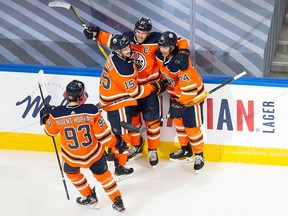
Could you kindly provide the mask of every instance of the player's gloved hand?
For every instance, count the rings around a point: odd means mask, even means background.
[[[94,106],[96,106],[99,111],[101,108],[101,107],[100,103],[98,103]]]
[[[121,136],[117,134],[115,134],[115,136],[117,140],[115,147],[115,148],[119,150],[118,151],[121,155],[127,148],[127,143],[123,140]]]
[[[48,104],[44,106],[40,111],[40,120],[42,124],[45,124],[47,120],[49,117],[49,116],[54,108],[56,107],[54,106],[52,106]]]
[[[169,109],[170,117],[171,119],[178,118],[182,116],[183,109],[185,106],[181,103],[175,100],[170,100],[170,105]]]
[[[159,81],[151,83],[155,88],[155,90],[151,93],[156,94],[160,94],[166,90],[168,83],[168,81],[166,80],[159,80]]]
[[[83,32],[85,36],[87,39],[92,39],[97,36],[98,32],[99,34],[100,29],[99,27],[95,25],[96,26],[89,26],[86,30],[85,28]],[[94,37],[93,32],[97,33],[96,34]]]
[[[175,57],[175,62],[177,66],[178,66],[180,70],[186,70],[188,67],[190,54],[189,49],[179,49],[178,53]]]

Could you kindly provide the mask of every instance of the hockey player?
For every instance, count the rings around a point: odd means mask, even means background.
[[[141,17],[135,24],[134,30],[124,32],[123,35],[127,36],[131,42],[132,56],[138,69],[138,77],[137,81],[139,85],[142,85],[154,82],[160,79],[160,75],[155,56],[158,48],[158,41],[161,35],[161,32],[151,32],[152,28],[151,20]],[[161,106],[162,102],[161,95],[152,94],[144,98],[138,99],[138,105],[133,108],[132,113],[132,125],[139,127],[141,124],[141,114],[146,125],[150,125],[161,118]],[[150,165],[154,166],[158,164],[158,154],[157,150],[160,138],[160,123],[157,123],[147,130],[147,136],[149,159]],[[182,48],[179,52],[175,59],[179,67],[184,70],[188,67],[189,52],[187,39],[182,39],[178,41],[178,45]],[[101,30],[98,26],[91,26],[83,32],[89,40],[95,37],[97,41],[107,46],[104,39],[110,34]],[[138,154],[139,157],[142,150],[142,138],[140,133],[132,133],[131,148],[129,149],[128,158],[131,159]]]
[[[131,143],[132,133],[121,127],[120,122],[125,121],[131,124],[132,118],[131,113],[137,104],[137,100],[152,94],[161,94],[166,88],[167,84],[166,80],[162,80],[148,84],[138,85],[137,81],[138,71],[136,66],[131,58],[132,51],[131,53],[130,41],[128,37],[121,35],[115,35],[110,39],[109,47],[113,50],[107,59],[102,71],[99,88],[100,98],[100,105],[107,113],[107,117],[115,134],[121,135],[124,140],[128,143]],[[122,154],[119,154],[113,147],[111,152],[115,154],[115,175],[119,177],[119,180],[130,176],[133,172],[133,168],[126,168],[124,165],[126,164],[128,156],[128,151],[126,151]]]
[[[204,166],[203,145],[204,145],[203,138],[203,134],[200,127],[203,123],[203,107],[204,99],[201,100],[189,106],[185,106],[195,98],[203,96],[205,92],[202,78],[193,66],[190,58],[187,70],[180,70],[174,59],[179,51],[177,44],[177,40],[179,40],[174,32],[166,31],[161,36],[158,42],[159,46],[159,50],[157,53],[157,61],[161,72],[168,82],[167,90],[170,96],[170,107],[169,109],[170,117],[173,121],[176,127],[177,134],[181,149],[177,152],[170,154],[170,159],[173,160],[181,159],[183,157],[192,157],[192,152],[190,146],[191,145],[195,154],[194,169],[197,173]]]
[[[77,80],[73,80],[66,86],[66,94],[68,101],[68,105],[55,107],[53,110],[50,104],[41,109],[40,114],[41,119],[44,125],[45,132],[50,136],[54,136],[60,133],[61,139],[62,160],[64,161],[63,169],[66,175],[83,197],[79,197],[75,200],[78,204],[84,206],[97,207],[98,200],[95,191],[95,186],[92,190],[86,178],[82,173],[80,168],[89,168],[97,181],[101,183],[104,190],[106,192],[113,204],[113,209],[123,213],[125,209],[121,196],[121,194],[113,177],[108,169],[107,163],[104,152],[104,146],[115,147],[121,153],[126,149],[127,145],[120,136],[113,134],[96,106],[92,104],[81,104],[85,91],[85,87],[83,82]]]

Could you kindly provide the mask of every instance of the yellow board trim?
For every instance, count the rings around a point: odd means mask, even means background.
[[[37,151],[51,152],[56,150],[55,149],[54,144],[52,138],[47,135],[43,134],[44,135],[38,134],[14,133],[4,132],[0,132],[0,149],[20,150]],[[55,140],[58,151],[60,148],[60,138],[59,136],[55,136]]]
[[[205,160],[213,162],[232,162],[274,165],[288,165],[288,149],[272,148],[249,147],[241,146],[237,146],[214,144],[204,144],[204,150]],[[0,149],[19,150],[38,151],[53,152],[55,151],[53,142],[52,138],[46,135],[18,133],[0,132]],[[176,152],[179,148],[179,144],[171,142],[166,142],[160,141],[158,151],[159,158],[164,159],[168,159],[171,152]],[[56,135],[55,139],[58,151],[60,150],[60,137]],[[147,142],[145,142],[143,155],[147,158]]]

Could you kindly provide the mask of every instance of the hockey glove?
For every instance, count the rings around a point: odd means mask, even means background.
[[[166,90],[168,83],[168,81],[166,80],[159,80],[159,81],[151,83],[155,88],[155,90],[151,93],[154,94],[160,94]]]
[[[123,140],[121,136],[117,134],[115,134],[115,136],[117,140],[115,147],[115,148],[119,150],[118,151],[121,155],[127,148],[127,143]]]
[[[181,70],[186,70],[188,67],[190,54],[189,49],[179,49],[179,51],[177,55],[175,57],[175,63],[179,68]]]
[[[97,107],[98,111],[101,111],[102,107],[100,104],[101,103],[97,103],[95,106]]]
[[[87,39],[92,39],[97,36],[98,32],[99,34],[100,28],[97,26],[90,26],[82,32],[84,33],[84,34]],[[93,32],[97,33],[96,34],[94,37]]]
[[[182,116],[183,109],[185,106],[179,102],[175,100],[171,100],[170,103],[169,111],[170,115],[170,117],[171,119],[178,118]]]
[[[44,106],[40,111],[40,120],[42,124],[45,124],[51,113],[54,108],[55,107],[48,104]]]

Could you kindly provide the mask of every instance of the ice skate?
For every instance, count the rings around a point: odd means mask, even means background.
[[[170,161],[177,162],[192,162],[193,160],[192,156],[193,152],[189,143],[188,144],[187,146],[181,146],[181,150],[180,148],[177,152],[173,153],[170,154]]]
[[[158,163],[159,162],[158,159],[158,154],[157,150],[149,150],[149,162],[152,167],[155,168],[155,167]]]
[[[202,152],[198,154],[195,154],[194,163],[194,169],[196,172],[197,175],[203,167],[204,165],[204,159],[203,152]]]
[[[118,163],[115,159],[115,171],[114,173],[115,177],[115,181],[118,182],[128,178],[132,176],[134,171],[134,169],[132,168],[127,168],[121,165],[118,165]]]
[[[119,195],[117,198],[116,196],[114,203],[112,204],[112,208],[120,213],[122,214],[120,215],[125,215],[125,208],[121,197]]]
[[[89,207],[95,209],[100,209],[100,208],[98,204],[98,199],[96,195],[95,188],[95,186],[92,190],[91,196],[90,194],[88,197],[78,197],[76,200],[77,204],[83,206]]]
[[[142,157],[142,147],[143,139],[141,136],[140,144],[137,146],[131,146],[128,151],[128,161],[131,161],[136,159]]]
[[[111,148],[108,148],[108,152],[106,153],[106,157],[108,166],[114,166],[115,154],[111,152]]]

